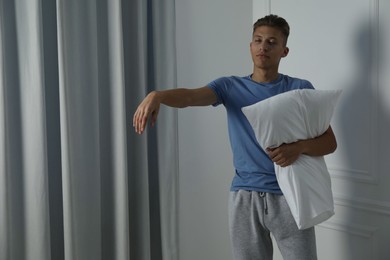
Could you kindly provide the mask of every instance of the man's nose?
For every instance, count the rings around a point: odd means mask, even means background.
[[[263,42],[264,43],[260,43],[260,50],[267,51],[269,50],[269,47],[267,43]]]

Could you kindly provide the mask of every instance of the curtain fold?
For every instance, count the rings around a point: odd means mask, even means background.
[[[3,112],[2,132],[5,139],[3,159],[4,163],[4,170],[1,174],[4,181],[1,188],[5,193],[5,208],[0,210],[5,214],[6,227],[7,231],[2,234],[3,251],[4,259],[9,259],[13,256],[20,259],[28,257],[39,259],[47,259],[50,251],[49,230],[46,224],[49,219],[48,191],[47,180],[48,181],[45,118],[45,95],[42,47],[41,5],[36,1],[5,1],[1,3],[2,21],[2,86],[5,96],[2,104]],[[8,28],[3,24],[10,24]]]
[[[0,259],[83,259],[178,259],[177,222],[177,118],[175,110],[166,108],[161,110],[157,126],[142,136],[136,135],[132,128],[132,116],[139,102],[150,90],[176,87],[174,0],[159,1],[153,0],[142,1],[108,0],[87,1],[73,0],[0,0]]]
[[[177,174],[178,170],[177,161],[177,132],[176,111],[162,107],[159,116],[157,129],[149,129],[147,135],[140,137],[135,134],[132,129],[128,129],[128,147],[135,146],[140,149],[128,149],[128,162],[133,166],[130,170],[133,174],[129,174],[129,199],[134,206],[130,212],[130,224],[131,256],[135,259],[160,259],[160,255],[165,259],[178,259],[177,210]],[[131,100],[127,105],[127,118],[132,118],[130,111],[134,111],[139,103],[148,92],[155,89],[160,90],[175,87],[176,83],[175,29],[174,0],[159,1],[155,0],[145,1],[127,1],[122,3],[123,16],[124,46],[125,70],[133,72],[125,75],[127,101]],[[137,172],[148,172],[147,176],[135,174]],[[165,194],[157,199],[156,194]]]

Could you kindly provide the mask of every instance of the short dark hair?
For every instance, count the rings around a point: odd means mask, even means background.
[[[257,28],[261,26],[267,26],[274,27],[280,30],[285,37],[286,44],[290,32],[290,28],[289,25],[285,19],[276,15],[271,14],[259,19],[254,23],[253,28],[253,34]]]

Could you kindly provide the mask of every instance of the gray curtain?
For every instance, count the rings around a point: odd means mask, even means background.
[[[175,19],[174,0],[0,0],[0,259],[69,260],[130,259],[134,260],[153,259],[178,260],[177,221],[177,127],[175,110],[162,107],[156,128],[150,130],[143,136],[136,135],[132,128],[132,116],[139,102],[151,90],[175,87]]]

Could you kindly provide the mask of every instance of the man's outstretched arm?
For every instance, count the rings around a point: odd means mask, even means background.
[[[155,122],[156,122],[160,106],[162,104],[172,107],[178,108],[182,108],[190,106],[207,106],[213,104],[218,100],[213,90],[208,87],[202,87],[195,89],[186,89],[182,88],[160,91],[154,91],[148,94],[138,107],[133,117],[133,126],[138,134],[142,134],[144,131],[147,123],[150,119],[151,126],[154,126]]]
[[[325,133],[318,137],[312,139],[302,140],[289,144],[284,144],[276,148],[270,149],[266,149],[269,155],[273,162],[280,166],[284,167],[292,164],[296,160],[297,160],[300,154],[305,154],[311,156],[323,156],[334,152],[337,147],[337,143],[333,131],[330,126]]]

